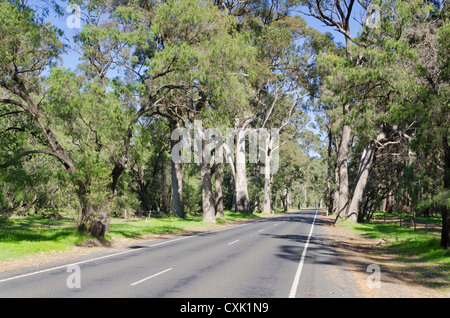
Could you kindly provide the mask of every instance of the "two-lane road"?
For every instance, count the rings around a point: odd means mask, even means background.
[[[320,217],[317,210],[304,210],[210,232],[187,236],[179,236],[169,239],[148,241],[138,246],[133,246],[112,254],[104,255],[71,264],[66,264],[29,271],[0,273],[0,297],[141,297],[164,298],[266,298],[311,297],[355,297],[356,293],[344,270],[340,268],[330,240],[321,231]]]

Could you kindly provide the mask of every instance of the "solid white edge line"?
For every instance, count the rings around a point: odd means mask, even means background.
[[[174,268],[169,268],[167,269],[162,271],[145,278],[138,281],[134,283],[130,284],[130,286],[134,286],[147,280],[155,277],[169,271],[173,269]]]
[[[300,278],[303,266],[306,253],[313,230],[314,226],[314,225],[318,210],[317,209],[311,226],[310,232],[303,250],[301,258],[297,269],[291,289],[289,294],[289,298],[295,298]]]

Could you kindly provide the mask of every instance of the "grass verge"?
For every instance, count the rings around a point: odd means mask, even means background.
[[[432,263],[435,262],[446,262],[450,264],[450,250],[445,250],[439,246],[440,240],[438,235],[431,233],[427,233],[421,230],[414,230],[410,228],[400,227],[398,225],[381,223],[378,222],[354,224],[350,222],[343,222],[341,225],[352,229],[367,237],[377,240],[382,240],[388,243],[388,248],[390,252],[406,258],[413,257],[419,258],[423,261]]]
[[[404,264],[403,269],[405,275],[414,275],[414,280],[422,285],[447,291],[450,290],[450,250],[446,250],[440,247],[440,236],[436,233],[428,233],[422,230],[415,230],[411,228],[401,227],[395,224],[389,224],[381,222],[375,222],[355,224],[347,221],[338,224],[339,227],[344,227],[355,231],[364,237],[374,240],[380,253],[388,257],[393,262]]]

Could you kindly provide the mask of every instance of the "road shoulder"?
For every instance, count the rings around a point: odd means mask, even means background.
[[[334,241],[336,250],[342,260],[342,264],[355,282],[362,293],[361,297],[368,298],[444,298],[450,297],[448,293],[418,284],[417,273],[407,264],[396,261],[392,254],[390,255],[383,244],[374,240],[366,238],[359,234],[348,229],[333,226],[334,220],[334,216],[326,216],[325,213],[321,213],[321,222],[325,233]],[[374,286],[373,281],[369,278],[374,272],[367,267],[372,264],[379,266],[381,279],[379,287]]]

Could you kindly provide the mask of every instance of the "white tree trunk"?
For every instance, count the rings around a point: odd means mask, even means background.
[[[202,203],[203,217],[203,221],[211,223],[216,223],[216,220],[214,204],[214,198],[212,188],[211,174],[211,170],[210,163],[203,160],[201,164],[202,191]]]
[[[222,182],[222,178],[223,164],[221,163],[216,163],[215,178],[215,203],[216,217],[224,217],[223,200]]]
[[[345,216],[346,216],[349,221],[356,223],[358,219],[359,208],[362,201],[365,188],[367,184],[370,171],[372,167],[376,149],[376,142],[381,140],[381,139],[385,138],[385,134],[382,132],[376,136],[375,140],[372,140],[364,149],[362,153],[357,175],[357,178],[351,202]]]
[[[183,193],[183,182],[182,163],[176,163],[171,159],[171,173],[172,195],[172,200],[171,209],[174,214],[179,217],[184,218],[185,214],[184,212]],[[172,148],[177,142],[172,140],[171,143]]]
[[[351,133],[351,127],[344,124],[342,133],[341,140],[338,151],[337,162],[339,180],[338,195],[339,193],[338,205],[337,209],[338,219],[344,217],[345,215],[349,197],[348,182],[348,172],[347,161],[349,149],[349,144]]]
[[[236,211],[250,213],[250,205],[248,191],[246,172],[245,144],[245,137],[246,133],[243,129],[237,131],[236,137],[235,154],[236,158],[235,167],[235,180],[236,202]]]
[[[260,145],[261,150],[261,155],[264,156],[264,161],[263,159],[264,165],[263,169],[264,177],[264,196],[262,209],[262,213],[270,214],[271,210],[271,204],[270,200],[271,194],[272,180],[271,167],[272,151],[270,133],[265,133],[259,141],[264,141],[264,144]]]

